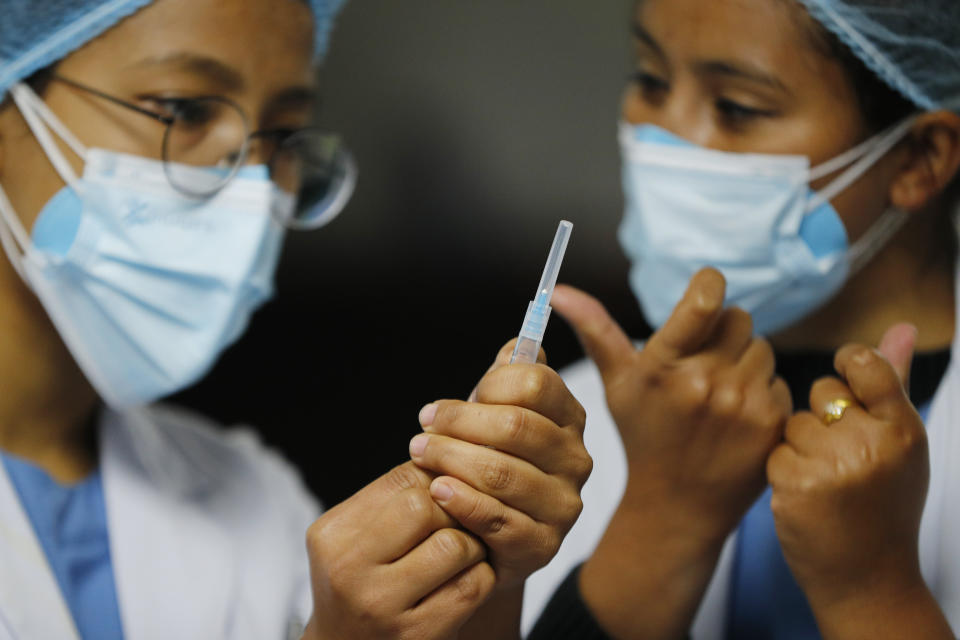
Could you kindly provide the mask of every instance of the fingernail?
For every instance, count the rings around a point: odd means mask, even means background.
[[[873,358],[875,354],[874,350],[868,349],[863,349],[853,356],[853,360],[857,365],[864,366],[868,364]]]
[[[419,413],[419,421],[422,427],[430,426],[434,421],[437,411],[437,407],[436,403],[431,403],[422,408]]]
[[[419,434],[412,439],[409,446],[409,452],[412,457],[417,458],[422,456],[428,444],[429,436],[423,434]]]
[[[430,489],[431,491],[431,495],[439,502],[444,503],[450,500],[454,494],[452,487],[448,484],[439,480],[435,480],[431,485]]]

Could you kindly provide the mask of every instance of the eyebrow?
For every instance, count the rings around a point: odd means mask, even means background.
[[[659,44],[650,33],[645,30],[638,22],[633,22],[631,31],[636,38],[655,51],[660,57],[665,57],[664,51]]]
[[[710,60],[696,63],[695,67],[700,74],[726,77],[746,80],[759,84],[787,93],[792,93],[788,87],[777,77],[755,66],[741,62],[736,63],[722,60]],[[666,58],[665,52],[653,36],[638,23],[634,21],[632,28],[633,35],[661,57]]]
[[[177,53],[149,58],[142,60],[130,65],[131,68],[146,68],[162,66],[172,67],[198,76],[202,76],[218,85],[226,91],[241,92],[246,84],[241,73],[235,69],[213,58],[187,52],[179,52]]]
[[[306,107],[316,111],[321,102],[321,96],[320,92],[317,88],[309,86],[298,86],[283,90],[270,98],[264,110],[264,114],[274,114],[282,112],[286,109]]]
[[[788,87],[777,77],[753,66],[741,63],[737,64],[723,61],[707,61],[695,65],[702,74],[720,76],[745,80],[759,84],[787,93],[792,93]]]

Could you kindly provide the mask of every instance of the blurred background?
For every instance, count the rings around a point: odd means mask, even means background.
[[[619,96],[631,67],[629,21],[633,0],[483,0],[350,0],[340,18],[321,75],[324,99],[319,121],[324,127],[341,133],[361,166],[357,193],[342,215],[322,231],[290,234],[278,278],[278,297],[258,313],[245,338],[229,351],[205,381],[174,398],[227,424],[247,423],[298,465],[311,488],[330,507],[407,457],[407,443],[418,430],[417,413],[423,405],[438,398],[465,398],[506,341],[515,336],[535,290],[558,222],[568,218],[575,226],[560,278],[598,296],[634,336],[646,331],[627,283],[627,264],[615,239],[622,208],[616,135]],[[559,368],[583,356],[573,334],[558,316],[549,325],[544,344],[552,366]]]

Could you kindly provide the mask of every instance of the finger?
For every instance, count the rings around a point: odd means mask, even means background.
[[[456,522],[436,503],[428,489],[417,488],[407,490],[395,495],[393,499],[376,512],[368,530],[378,534],[361,536],[354,540],[363,557],[376,564],[384,564],[396,561],[425,540],[436,531],[444,528],[457,526]]]
[[[776,447],[768,458],[766,468],[767,480],[776,494],[778,490],[795,486],[795,482],[804,468],[804,462],[799,453],[789,444],[785,443]]]
[[[440,401],[421,411],[421,423],[427,433],[446,436],[474,444],[494,448],[527,461],[548,474],[570,474],[579,475],[589,460],[579,434],[567,429],[561,429],[552,421],[533,411],[515,406],[490,405],[449,401]]]
[[[572,427],[582,431],[585,420],[585,413],[583,408],[566,386],[561,377],[553,370],[543,365],[518,364],[499,369],[486,375],[477,387],[477,402],[488,405],[501,405],[521,407],[538,413],[561,427]]]
[[[738,374],[742,379],[747,380],[751,378],[757,378],[772,384],[775,374],[775,357],[774,352],[769,342],[761,338],[750,339],[747,347],[736,366]]]
[[[355,523],[358,519],[358,514],[375,514],[394,498],[397,494],[410,489],[427,489],[435,476],[418,467],[410,461],[396,467],[367,485],[348,499],[336,506],[325,514],[325,519],[332,523],[342,519]]]
[[[890,362],[901,381],[904,389],[909,391],[909,383],[910,369],[918,334],[917,328],[910,324],[902,323],[894,326],[887,330],[880,342],[878,350]]]
[[[498,353],[493,364],[488,369],[485,374],[510,364],[513,352],[519,338],[514,338],[503,346]],[[537,363],[547,365],[547,359],[545,351],[541,348],[538,354]],[[477,387],[474,388],[468,397],[468,402],[475,402],[477,394]]]
[[[810,410],[823,424],[835,423],[838,418],[837,413],[844,414],[851,407],[859,406],[858,400],[847,384],[835,377],[824,377],[815,381],[811,388],[809,395],[809,404]]]
[[[510,364],[518,339],[514,338],[508,342],[501,348],[496,357],[494,363],[488,370],[488,372]],[[545,351],[541,348],[538,354],[537,364],[547,364],[547,359]]]
[[[408,596],[404,609],[412,608],[422,599],[465,570],[484,560],[486,556],[486,548],[476,537],[460,529],[444,528],[435,532],[405,555],[389,565],[389,571],[385,577],[398,583],[409,585]]]
[[[796,453],[805,457],[817,457],[824,453],[829,447],[830,434],[827,427],[817,416],[809,412],[801,412],[792,416],[787,420],[784,432],[784,441],[791,446]]]
[[[540,556],[544,564],[549,560],[560,540],[551,540],[551,527],[526,513],[520,512],[452,477],[440,476],[431,486],[431,493],[441,507],[465,528],[479,537],[491,548],[504,548],[541,543]],[[571,492],[567,513],[554,524],[572,525],[582,510],[582,504],[575,492]],[[526,553],[535,553],[532,548]]]
[[[684,295],[663,327],[652,336],[646,349],[652,349],[666,362],[678,359],[698,351],[711,336],[722,312],[725,292],[725,280],[718,270],[706,268],[694,275]]]
[[[412,622],[424,632],[411,637],[420,637],[443,638],[454,637],[458,630],[475,614],[477,610],[493,591],[496,583],[496,576],[491,566],[486,562],[480,562],[458,574],[435,590],[417,604],[410,612]]]
[[[847,383],[854,395],[870,414],[880,419],[888,421],[896,421],[913,410],[902,384],[901,379],[889,361],[877,351],[861,345],[850,345],[839,350],[835,358],[835,367]]]
[[[734,360],[740,359],[752,343],[753,335],[753,324],[751,316],[740,308],[731,308],[723,311],[717,323],[713,334],[708,343],[709,350]]]
[[[557,285],[554,291],[551,303],[554,309],[572,326],[586,353],[596,364],[605,380],[629,364],[630,358],[635,351],[632,342],[600,302],[588,294],[567,285]]]
[[[785,380],[777,376],[773,381],[770,388],[775,404],[783,411],[785,416],[791,415],[793,411],[793,401],[791,392]]]
[[[529,463],[514,456],[485,447],[438,435],[420,434],[411,441],[410,453],[413,460],[418,465],[439,475],[449,475],[466,483],[475,489],[539,520],[553,521],[563,517],[561,511],[564,505],[558,505],[554,497],[563,487],[563,480],[546,474]]]

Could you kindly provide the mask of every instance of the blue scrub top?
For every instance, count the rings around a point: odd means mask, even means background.
[[[25,461],[6,454],[0,454],[0,458],[17,492],[52,569],[81,637],[87,640],[122,640],[123,636],[110,551],[103,486],[99,470],[77,485],[62,486],[41,469]]]

